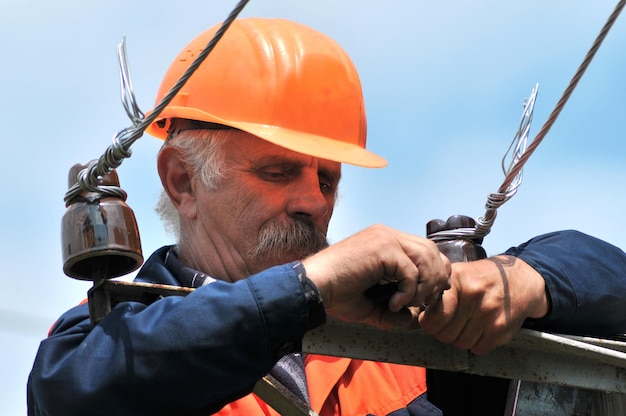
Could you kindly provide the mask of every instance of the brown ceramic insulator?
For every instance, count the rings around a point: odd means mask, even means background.
[[[62,221],[62,241],[63,269],[65,274],[76,279],[97,281],[125,275],[139,268],[143,262],[139,232],[133,211],[122,198],[86,191],[67,202],[67,209]],[[119,187],[119,180],[116,172],[112,171],[98,182],[98,186],[110,186]],[[77,182],[78,174],[87,166],[78,164],[70,168],[69,179],[70,188]]]
[[[474,239],[470,237],[466,238],[460,237],[456,239],[437,241],[437,245],[440,251],[449,258],[451,262],[466,262],[481,259],[486,257],[486,253],[481,245],[482,239]],[[455,215],[450,217],[445,221],[439,219],[435,219],[428,222],[426,228],[428,235],[443,231],[448,231],[461,228],[474,228],[476,224],[474,219],[470,217],[461,215]]]

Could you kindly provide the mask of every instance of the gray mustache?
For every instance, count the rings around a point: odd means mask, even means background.
[[[262,228],[259,237],[259,242],[253,249],[250,254],[254,259],[266,260],[274,258],[281,259],[288,257],[296,259],[306,257],[329,246],[326,235],[315,229],[312,224],[301,220],[282,220],[269,222]]]

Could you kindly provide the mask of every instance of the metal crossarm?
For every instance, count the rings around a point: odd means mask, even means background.
[[[419,330],[381,330],[370,326],[346,323],[334,320],[326,325],[308,333],[303,340],[303,352],[420,366],[430,368],[515,379],[626,394],[626,342],[593,339],[594,343],[559,335],[523,329],[507,344],[485,355],[477,356],[448,344],[444,344]]]

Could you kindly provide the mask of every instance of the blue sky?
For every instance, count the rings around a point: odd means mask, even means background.
[[[313,2],[251,0],[241,16],[284,17],[305,23],[335,38],[353,58],[361,74],[369,122],[368,147],[390,160],[388,168],[370,170],[345,166],[340,200],[329,233],[334,242],[371,224],[382,223],[422,236],[428,220],[457,214],[481,216],[488,193],[495,192],[504,179],[499,164],[519,123],[523,101],[537,82],[539,86],[531,137],[540,129],[617,2],[572,0],[505,2],[495,0],[422,2],[410,1],[320,0]],[[58,315],[84,298],[90,284],[65,277],[62,271],[60,232],[69,167],[99,157],[119,130],[130,125],[120,101],[116,45],[126,35],[130,67],[139,106],[149,111],[162,76],[177,52],[197,34],[225,18],[237,1],[82,1],[4,0],[0,36],[2,51],[0,107],[5,144],[4,159],[0,167],[5,189],[0,212],[2,227],[0,314],[0,414],[25,414],[25,382],[40,340]],[[526,165],[519,194],[498,210],[496,222],[483,247],[492,255],[543,232],[567,228],[579,229],[626,248],[625,226],[621,222],[626,206],[623,190],[626,183],[624,121],[626,117],[626,16],[620,17],[552,129]],[[161,141],[146,135],[133,145],[133,155],[117,171],[138,221],[145,256],[170,241],[153,210],[160,189],[154,160]]]

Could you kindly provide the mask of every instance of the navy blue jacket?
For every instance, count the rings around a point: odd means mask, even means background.
[[[517,247],[511,248],[504,253],[523,259],[545,278],[552,309],[544,319],[528,320],[527,325],[539,330],[579,335],[608,336],[626,332],[626,254],[620,249],[603,241],[576,231],[571,230],[545,234],[537,237]]]
[[[91,325],[86,304],[75,307],[61,316],[52,329],[49,337],[42,341],[28,383],[28,399],[29,415],[154,415],[167,414],[186,415],[207,414],[250,392],[256,381],[269,372],[279,358],[286,353],[299,349],[307,322],[307,306],[301,286],[291,264],[271,268],[234,284],[218,281],[199,288],[185,297],[166,297],[150,305],[132,302],[119,303],[96,327]],[[527,261],[546,278],[552,305],[547,317],[530,322],[536,329],[602,336],[626,331],[626,254],[619,249],[602,241],[574,231],[545,234],[506,252]],[[163,247],[150,257],[137,275],[135,281],[178,285],[182,285],[165,266],[164,259],[169,247]]]

